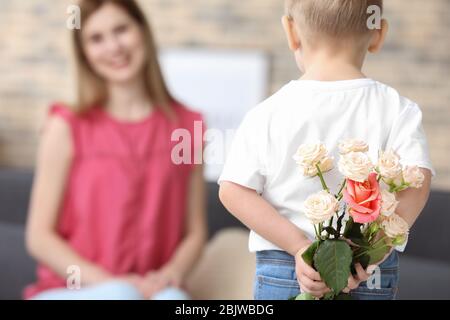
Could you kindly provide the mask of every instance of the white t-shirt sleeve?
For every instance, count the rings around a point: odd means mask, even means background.
[[[401,113],[394,124],[387,145],[387,149],[393,149],[399,156],[403,165],[416,165],[422,168],[430,169],[434,177],[435,171],[431,163],[428,145],[422,122],[422,113],[419,107],[415,103],[410,103]]]
[[[400,156],[402,165],[416,165],[421,168],[425,168],[431,171],[433,176],[435,176],[435,172],[430,159],[428,144],[422,123],[422,113],[419,107],[415,104],[411,103],[401,113],[395,123],[391,132],[389,141],[386,149],[393,149]],[[404,244],[395,248],[398,252],[404,252],[408,243],[408,239]]]
[[[263,191],[265,181],[264,168],[261,158],[261,148],[266,138],[261,136],[260,129],[261,122],[252,109],[245,117],[235,134],[231,145],[226,156],[225,164],[221,175],[218,181],[219,185],[223,181],[229,181],[251,189],[256,190],[260,195]]]

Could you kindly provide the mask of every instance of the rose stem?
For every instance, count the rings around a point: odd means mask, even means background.
[[[315,230],[316,236],[318,239],[319,241],[321,239],[318,233],[316,226],[316,224],[314,224],[314,228]]]
[[[347,180],[345,179],[342,184],[339,191],[336,196],[336,197],[339,202],[342,198],[342,192],[345,186],[346,186]]]
[[[329,189],[323,177],[323,175],[320,168],[319,164],[316,164],[316,166],[318,173],[317,175],[319,176],[322,186],[325,191],[329,192]]]

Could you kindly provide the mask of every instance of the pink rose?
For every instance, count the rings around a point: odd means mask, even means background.
[[[381,196],[380,187],[378,182],[376,173],[371,173],[369,176],[367,181],[361,183],[348,179],[346,188],[343,193],[344,199],[350,208],[349,212],[355,222],[363,224],[372,222],[376,220],[380,214],[381,208]]]

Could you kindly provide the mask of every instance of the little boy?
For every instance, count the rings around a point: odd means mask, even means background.
[[[292,157],[302,143],[322,141],[337,160],[339,141],[351,138],[363,140],[370,146],[369,155],[372,160],[377,159],[379,150],[393,150],[401,157],[403,165],[418,165],[425,176],[423,187],[419,189],[409,189],[396,195],[400,203],[396,212],[412,226],[428,200],[431,178],[434,174],[422,125],[422,114],[417,104],[401,96],[395,89],[366,77],[361,71],[367,52],[376,53],[381,49],[388,29],[387,21],[382,19],[379,28],[369,28],[370,13],[375,4],[382,13],[383,0],[286,0],[287,13],[282,20],[290,49],[294,52],[297,64],[303,75],[299,80],[292,81],[247,114],[236,134],[219,181],[221,201],[229,211],[251,229],[249,244],[250,251],[256,252],[257,264],[254,291],[255,299],[288,299],[303,291],[320,298],[329,290],[316,271],[305,263],[301,256],[314,238],[313,226],[300,210],[307,196],[321,189],[319,180],[302,177]],[[394,299],[398,283],[398,256],[395,250],[379,265],[381,272],[381,287],[371,289],[367,287],[368,272],[357,264],[357,275],[349,277],[347,291],[356,299]],[[337,188],[342,178],[336,169],[325,174],[329,185]]]

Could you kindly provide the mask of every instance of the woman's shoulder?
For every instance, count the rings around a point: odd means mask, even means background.
[[[71,111],[69,106],[59,102],[51,103],[48,112],[48,117],[40,129],[41,139],[40,147],[43,153],[51,160],[54,154],[56,154],[62,158],[67,159],[72,155],[72,139],[74,130],[75,114]]]
[[[77,115],[73,107],[68,104],[61,102],[54,102],[49,105],[47,112],[47,118],[44,124],[43,131],[44,131],[51,135],[58,134],[62,134],[68,132],[72,130],[76,127],[77,119]]]
[[[86,119],[89,119],[96,114],[97,107],[91,107],[83,109],[76,106],[72,104],[61,102],[54,102],[49,105],[48,111],[48,116],[55,116],[59,117],[63,119],[67,122],[72,125]]]
[[[48,109],[48,110],[49,115],[60,115],[70,117],[76,117],[76,108],[70,104],[58,101],[51,103]]]

